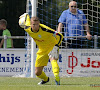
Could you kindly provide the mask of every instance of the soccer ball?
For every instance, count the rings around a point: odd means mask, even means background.
[[[22,28],[24,28],[26,23],[26,18],[27,20],[28,13],[26,13],[22,14],[19,18],[20,18],[19,21],[19,26]]]
[[[25,26],[30,26],[30,18],[28,13],[25,13],[19,17],[19,25],[21,28],[25,28]]]
[[[19,26],[22,28],[26,27],[25,26],[25,16],[21,17],[20,16],[19,22]]]

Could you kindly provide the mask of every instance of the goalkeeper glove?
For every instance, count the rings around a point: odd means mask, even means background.
[[[50,51],[49,55],[48,53],[49,58],[53,58],[57,60],[59,57],[59,47],[58,46],[54,46],[52,50],[53,51]]]
[[[21,28],[25,28],[26,26],[30,26],[30,18],[28,13],[26,13],[22,14],[19,18],[19,25]]]

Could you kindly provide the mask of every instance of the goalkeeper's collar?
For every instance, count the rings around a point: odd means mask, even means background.
[[[32,27],[31,30],[32,32],[36,33],[39,32],[39,29],[35,32],[32,30]],[[40,28],[40,27],[39,27]]]

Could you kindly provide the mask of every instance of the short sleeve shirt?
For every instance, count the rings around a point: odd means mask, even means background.
[[[2,36],[6,35],[7,36],[11,36],[11,34],[9,30],[7,29],[5,30],[3,30],[3,35]],[[8,38],[7,41],[7,48],[11,48],[12,47],[11,44],[11,39]]]
[[[87,22],[86,17],[83,12],[84,11],[78,10],[77,9],[77,14],[75,15],[71,13],[69,9],[64,11],[63,11],[58,21],[58,22],[63,24],[64,26],[64,33],[65,31],[64,36],[84,36],[84,29],[83,24],[86,24]]]

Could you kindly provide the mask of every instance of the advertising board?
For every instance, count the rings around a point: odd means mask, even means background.
[[[98,49],[60,49],[59,58],[58,62],[59,66],[60,76],[76,77],[81,76],[79,77],[90,76],[100,76],[100,50]],[[18,74],[23,73],[25,66],[24,68],[25,64],[25,54],[26,50],[24,49],[7,49],[5,50],[1,49],[0,52],[0,76],[13,76]],[[49,61],[47,66],[45,66],[43,70],[44,70],[45,73],[49,76],[53,76],[52,69],[50,61]],[[25,65],[29,67],[27,68],[31,69],[32,68],[31,67],[29,63],[30,63],[32,62],[27,62],[28,65]],[[30,70],[29,70],[28,74],[30,74]]]
[[[22,73],[24,69],[25,59],[25,49],[5,49],[7,50],[0,49],[0,76],[12,76],[16,74]]]
[[[58,62],[60,70],[60,76],[67,76],[71,77],[70,76],[74,77],[81,76],[100,76],[100,50],[98,49],[62,49],[64,50],[60,50],[59,58]],[[44,72],[45,72],[48,74],[46,75],[53,76],[52,69],[50,62],[47,64],[49,65],[44,68]]]

